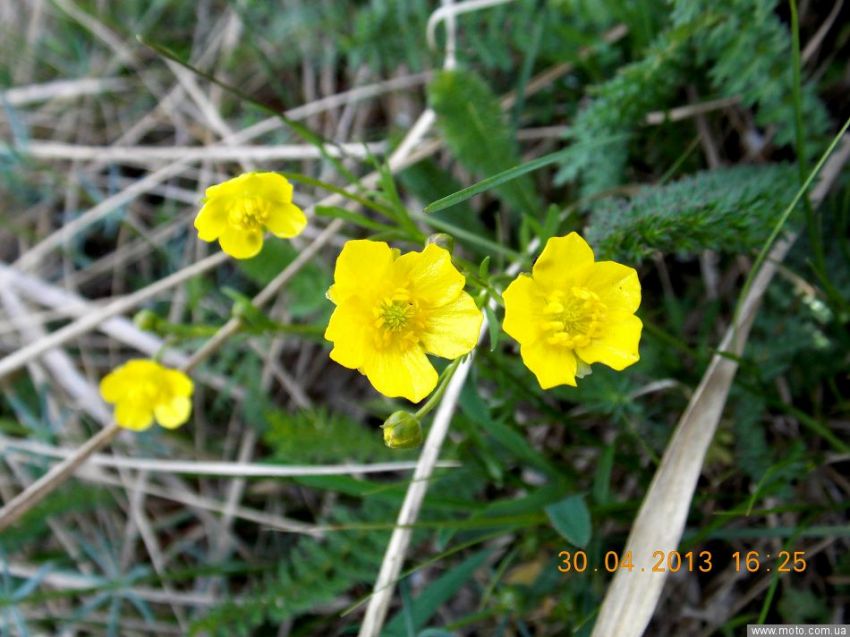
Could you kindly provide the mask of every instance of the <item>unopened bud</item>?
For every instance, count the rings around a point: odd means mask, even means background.
[[[445,249],[450,253],[452,253],[454,249],[454,238],[450,235],[446,233],[436,233],[429,236],[426,241],[426,245],[430,244],[434,244]]]
[[[397,411],[390,415],[382,426],[384,433],[384,441],[387,446],[394,449],[406,449],[418,447],[422,444],[423,435],[420,421],[416,416],[408,412],[402,411]]]
[[[160,317],[154,312],[147,309],[143,309],[136,313],[133,319],[134,324],[140,329],[151,332],[157,332],[160,320]]]

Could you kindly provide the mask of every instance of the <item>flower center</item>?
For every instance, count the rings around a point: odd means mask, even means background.
[[[405,328],[414,313],[413,305],[409,302],[394,300],[382,304],[380,321],[381,321],[383,329],[391,331],[400,331]]]
[[[544,309],[544,327],[547,343],[572,349],[588,346],[592,340],[601,336],[603,323],[606,315],[606,307],[595,293],[583,287],[573,287],[567,291],[556,291],[547,297]]]
[[[386,346],[394,344],[408,346],[418,342],[419,338],[420,325],[418,304],[411,298],[407,290],[398,289],[392,295],[381,300],[374,309],[375,323],[377,330],[377,340],[380,345]]]
[[[133,386],[128,388],[126,400],[130,402],[151,407],[163,401],[163,396],[167,396],[167,388],[155,380],[147,379],[145,381],[139,382]]]
[[[237,203],[236,201],[228,214],[228,223],[243,230],[253,230],[261,228],[268,219],[268,206],[266,201],[258,197],[243,197]]]

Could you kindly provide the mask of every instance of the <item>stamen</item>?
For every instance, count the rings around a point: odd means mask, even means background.
[[[256,197],[245,197],[234,203],[228,214],[228,221],[231,225],[236,226],[244,230],[254,230],[262,227],[268,219],[268,203],[261,199]]]
[[[606,308],[595,292],[585,288],[574,286],[568,292],[556,291],[547,298],[544,306],[541,326],[546,335],[546,342],[553,346],[571,349],[587,347],[593,340],[601,335],[606,312]]]

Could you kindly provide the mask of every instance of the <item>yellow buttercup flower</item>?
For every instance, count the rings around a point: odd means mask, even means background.
[[[191,410],[192,380],[182,372],[167,368],[152,360],[144,359],[134,359],[115,369],[102,379],[99,392],[105,401],[116,405],[114,417],[119,426],[138,431],[146,429],[156,420],[159,425],[170,429],[178,427],[188,420]]]
[[[635,269],[610,261],[595,262],[591,247],[575,232],[566,236],[549,239],[530,276],[522,274],[510,284],[503,294],[505,305],[504,330],[520,343],[523,362],[536,376],[543,390],[562,384],[576,386],[576,378],[588,373],[590,364],[600,362],[616,370],[621,370],[639,360],[638,346],[642,328],[641,320],[634,315],[641,301],[640,284]]]
[[[401,255],[383,242],[355,240],[346,243],[336,263],[333,286],[328,290],[328,297],[336,306],[324,336],[335,345],[329,356],[341,365],[364,373],[379,392],[389,397],[402,396],[413,402],[419,402],[435,388],[439,376],[425,354],[455,359],[471,351],[477,343],[483,317],[471,296],[464,291],[465,278],[452,264],[450,254],[443,248],[430,243],[424,250]]]
[[[307,221],[305,214],[292,201],[293,187],[285,177],[276,173],[266,172],[251,172],[210,187],[206,189],[204,203],[195,220],[194,225],[203,241],[211,242],[218,239],[223,251],[234,258],[247,259],[257,255],[262,248],[265,229],[280,238],[290,238],[302,233]]]

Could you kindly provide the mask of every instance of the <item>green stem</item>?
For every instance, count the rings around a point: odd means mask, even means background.
[[[146,319],[150,322],[143,326],[145,330],[167,338],[171,340],[182,339],[209,338],[220,330],[222,326],[214,325],[186,325],[167,321],[158,317],[152,319],[149,315]],[[309,336],[321,336],[324,330],[321,326],[288,324],[270,321],[261,325],[253,325],[243,322],[239,329],[240,333],[252,335],[260,335],[272,333],[295,334]]]
[[[791,23],[792,47],[792,93],[795,116],[795,148],[801,185],[805,183],[807,174],[805,143],[805,134],[802,103],[801,57],[800,52],[799,21],[796,0],[789,0]],[[803,199],[803,203],[806,220],[807,232],[813,257],[812,268],[830,300],[835,307],[846,307],[845,300],[826,275],[826,262],[822,237],[821,217],[816,213],[807,194]]]
[[[436,407],[445,391],[449,382],[457,369],[463,356],[451,362],[442,373],[442,377],[439,386],[432,394],[424,405],[415,413],[415,417],[421,420],[426,415]]]

